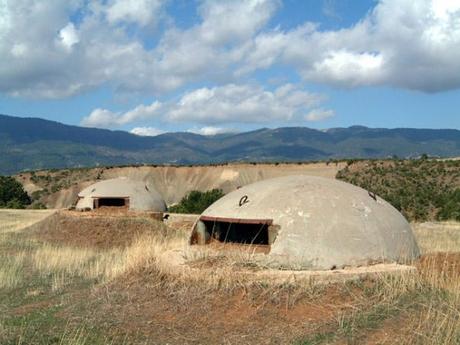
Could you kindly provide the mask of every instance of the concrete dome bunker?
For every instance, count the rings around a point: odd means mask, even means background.
[[[265,180],[245,186],[226,195],[207,208],[194,224],[189,241],[191,245],[217,243],[236,243],[262,249],[274,266],[312,270],[325,270],[392,262],[403,263],[419,257],[419,250],[409,224],[403,216],[391,205],[376,195],[356,186],[336,180],[304,175],[296,175]]]
[[[104,206],[125,207],[133,211],[141,211],[162,212],[166,211],[166,204],[161,195],[151,186],[142,181],[131,180],[125,177],[116,178],[105,180],[95,183],[82,190],[78,195],[78,199],[75,208],[78,210],[93,210]]]

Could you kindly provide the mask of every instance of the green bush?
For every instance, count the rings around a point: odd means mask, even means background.
[[[429,159],[425,154],[420,159],[410,160],[365,161],[357,164],[349,165],[337,173],[337,178],[359,186],[375,193],[390,203],[412,221],[443,220],[460,220],[460,161],[452,160],[440,161]]]
[[[444,197],[444,201],[437,215],[438,220],[453,220],[460,221],[460,189],[456,189],[456,190],[448,194]]]
[[[43,203],[39,201],[35,201],[28,207],[31,209],[47,209],[46,205]]]
[[[215,189],[208,191],[204,192],[196,191],[192,191],[182,198],[180,202],[176,205],[169,207],[169,212],[180,213],[186,213],[197,214],[201,213],[208,207],[217,200],[221,198],[224,194],[221,189]]]
[[[47,190],[46,192],[43,188],[42,190],[38,190],[31,193],[31,199],[32,201],[36,201],[40,199],[44,194],[46,194]]]
[[[30,204],[31,201],[29,196],[24,190],[22,185],[17,181],[13,178],[8,176],[0,176],[0,208],[25,208],[25,206]]]

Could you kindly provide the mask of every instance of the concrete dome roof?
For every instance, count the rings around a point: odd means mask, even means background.
[[[347,183],[336,180],[303,175],[270,179],[251,184],[234,191],[221,198],[204,211],[200,219],[240,222],[259,220],[272,220],[272,224],[279,227],[274,241],[268,254],[275,263],[293,268],[322,269],[341,268],[347,266],[356,266],[385,261],[401,261],[414,258],[420,254],[410,226],[404,217],[391,205],[379,197],[363,189]],[[195,224],[192,237],[197,228]]]
[[[161,195],[151,186],[142,181],[137,181],[131,180],[125,177],[121,177],[117,178],[104,180],[91,185],[81,191],[78,195],[79,199],[76,206],[76,209],[93,208],[93,200],[100,198],[129,198],[129,207],[131,210],[150,211],[162,212],[166,210],[166,205]]]

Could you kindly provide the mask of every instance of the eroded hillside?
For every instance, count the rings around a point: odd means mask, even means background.
[[[71,206],[76,200],[78,192],[85,187],[99,180],[124,176],[134,179],[150,182],[164,197],[168,205],[176,203],[191,190],[206,191],[217,187],[227,193],[241,186],[261,180],[280,176],[302,174],[334,178],[338,171],[345,167],[346,163],[341,162],[333,163],[277,164],[234,164],[207,166],[196,166],[186,167],[164,166],[119,167],[103,168],[50,170],[22,173],[16,176],[34,200],[35,204],[42,204],[49,208],[63,208]]]

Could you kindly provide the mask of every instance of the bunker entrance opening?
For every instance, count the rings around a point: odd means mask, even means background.
[[[225,242],[245,244],[265,245],[269,245],[268,224],[256,224],[238,223],[222,222],[204,221],[208,238],[217,240],[221,242]]]
[[[107,207],[122,207],[129,206],[129,198],[99,198],[94,200],[94,208]]]
[[[202,216],[196,226],[192,240],[192,243],[203,244],[208,244],[217,242],[247,245],[255,245],[259,247],[269,247],[273,243],[277,233],[278,226],[273,225],[271,219],[240,219],[218,218]]]

